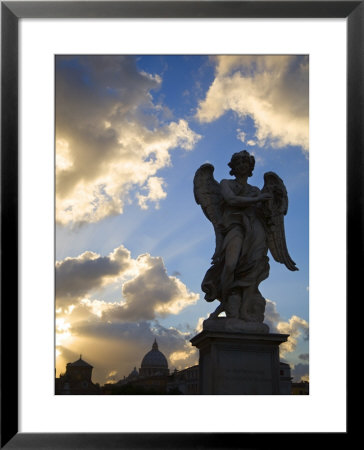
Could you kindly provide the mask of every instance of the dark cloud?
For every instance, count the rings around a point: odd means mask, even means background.
[[[304,361],[308,361],[309,359],[309,354],[307,353],[303,354],[301,354],[299,355],[299,359],[303,360]]]
[[[307,380],[309,376],[309,366],[308,364],[304,364],[300,363],[296,365],[295,365],[294,369],[293,369],[291,374],[294,382],[298,382],[301,381],[302,378],[305,378]]]
[[[77,302],[77,299],[94,290],[99,288],[109,279],[121,275],[130,268],[131,260],[129,251],[121,246],[107,256],[101,256],[91,252],[85,252],[77,257],[67,258],[61,261],[57,261],[55,277],[56,283],[56,289],[57,307],[64,306]]]
[[[136,322],[123,322],[117,321],[113,322],[100,318],[96,315],[92,315],[86,320],[82,320],[72,324],[72,333],[74,336],[98,339],[135,340],[136,338],[144,340],[145,336],[147,340],[152,336],[149,322],[144,321]]]
[[[152,320],[158,316],[161,317],[171,314],[176,314],[187,306],[195,303],[200,295],[188,291],[185,285],[175,277],[168,275],[161,257],[152,257],[148,254],[138,256],[136,261],[139,268],[139,274],[132,279],[124,283],[122,287],[122,295],[126,302],[106,310],[103,314],[105,319],[129,321]]]
[[[120,246],[107,256],[103,257],[91,252],[86,252],[74,258],[67,258],[56,263],[56,308],[64,308],[74,304],[73,318],[78,315],[85,317],[91,312],[96,310],[105,320],[130,322],[135,321],[151,320],[171,314],[175,314],[198,300],[199,295],[189,291],[185,285],[176,277],[168,275],[161,257],[153,257],[148,254],[141,255],[135,260],[131,259],[129,251],[124,246]],[[126,273],[129,269],[133,269],[128,280],[124,282],[120,281],[121,301],[114,303],[88,299],[91,293],[110,283],[114,283],[117,278]]]
[[[304,340],[307,341],[309,340],[309,328],[308,328],[304,330],[303,337]]]

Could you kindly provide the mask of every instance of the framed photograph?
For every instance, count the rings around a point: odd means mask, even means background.
[[[362,260],[363,36],[364,7],[361,1],[223,2],[217,1],[9,2],[2,2],[1,231],[1,447],[10,448],[243,448],[278,439],[281,445],[294,432],[308,439],[312,433],[335,433],[348,438],[347,385],[347,301],[358,289]]]

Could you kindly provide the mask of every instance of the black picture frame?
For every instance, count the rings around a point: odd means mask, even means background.
[[[18,119],[18,23],[21,18],[249,18],[347,18],[347,230],[347,306],[351,297],[358,296],[364,267],[363,258],[363,198],[364,99],[364,1],[255,1],[77,1],[37,1],[1,1],[1,234],[1,448],[12,449],[76,449],[196,448],[259,448],[263,445],[270,449],[274,440],[281,448],[292,443],[291,433],[135,433],[18,433],[18,391],[17,387],[18,359],[18,252],[19,248],[18,237]],[[336,442],[349,437],[349,419],[346,433],[337,433]],[[315,444],[322,439],[327,443],[327,435],[315,432]],[[300,444],[313,438],[310,432],[300,436]],[[287,412],[282,411],[282,420]]]

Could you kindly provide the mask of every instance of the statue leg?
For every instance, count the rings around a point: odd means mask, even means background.
[[[225,307],[226,316],[230,318],[239,318],[239,310],[241,306],[241,293],[238,291],[233,291],[235,292],[231,292],[226,302]]]
[[[220,313],[224,311],[224,307],[222,303],[220,303],[217,307],[214,312],[212,312],[209,316],[209,318],[217,318]]]
[[[254,295],[255,287],[253,286],[248,286],[243,289],[241,307],[240,306],[239,317],[242,319],[249,322],[251,321],[250,313],[249,311],[251,307],[252,299]]]
[[[239,317],[244,320],[248,322],[263,322],[264,318],[264,313],[266,301],[259,291],[257,287],[253,285],[244,289],[242,297],[242,301],[241,306],[239,313]]]

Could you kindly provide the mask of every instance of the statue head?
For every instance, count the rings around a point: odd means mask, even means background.
[[[245,149],[241,151],[233,154],[231,161],[227,165],[231,168],[230,172],[230,176],[231,175],[237,176],[239,173],[243,165],[247,165],[248,177],[252,176],[255,165],[255,160],[254,156],[250,155]]]

